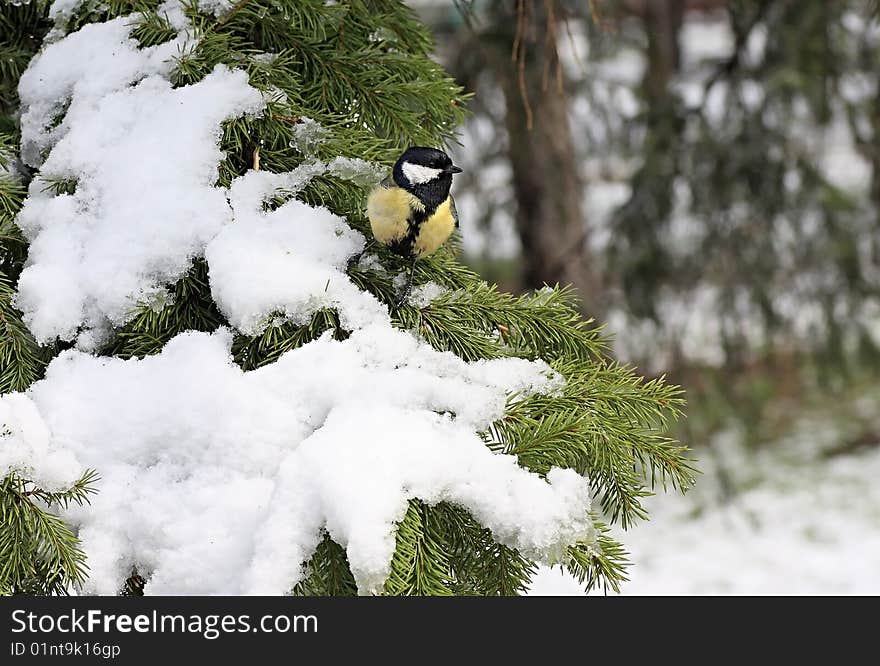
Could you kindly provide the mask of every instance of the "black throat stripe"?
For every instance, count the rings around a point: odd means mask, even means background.
[[[415,257],[414,250],[415,243],[423,224],[427,220],[435,213],[438,206],[421,211],[411,210],[410,218],[408,220],[408,227],[406,235],[392,242],[389,246],[392,252],[406,258],[411,259]]]

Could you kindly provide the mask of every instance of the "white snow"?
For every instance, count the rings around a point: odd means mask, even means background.
[[[200,9],[209,11],[216,16],[220,16],[224,14],[234,7],[236,3],[236,0],[199,0],[199,7]]]
[[[7,182],[18,183],[22,181],[24,177],[22,167],[19,161],[17,152],[0,150],[0,179],[4,180]]]
[[[313,155],[317,146],[324,142],[329,135],[329,131],[314,120],[307,117],[301,117],[293,129],[293,138],[290,142],[291,147],[295,148],[300,152],[306,155]]]
[[[631,551],[630,581],[622,584],[622,595],[839,595],[880,593],[880,512],[880,448],[873,446],[828,458],[824,452],[846,439],[846,427],[805,414],[797,428],[783,440],[762,443],[757,449],[744,447],[737,433],[727,432],[696,452],[702,473],[695,487],[684,497],[671,493],[646,501],[651,520],[626,531],[615,530],[613,535]],[[584,594],[576,580],[556,568],[542,568],[534,580],[529,593],[536,595]],[[878,400],[872,400],[867,417],[876,423]],[[719,469],[725,469],[726,483],[734,492],[723,490]]]
[[[414,306],[419,308],[423,308],[427,307],[436,299],[447,293],[447,289],[436,283],[431,281],[413,288],[412,292],[409,299],[409,303]]]
[[[83,469],[69,451],[50,450],[50,433],[33,403],[24,394],[0,394],[0,478],[6,477],[10,472],[16,472],[49,492],[69,487],[81,474]]]
[[[334,308],[339,312],[341,325],[349,331],[377,322],[391,322],[387,308],[369,293],[361,290],[351,282],[345,273],[348,260],[364,248],[365,239],[361,234],[351,229],[342,218],[323,208],[313,208],[293,199],[272,212],[263,212],[258,209],[236,210],[236,223],[227,227],[207,246],[206,255],[210,269],[210,281],[213,299],[230,323],[246,334],[257,334],[264,330],[272,316],[282,313],[284,317],[298,324],[307,324],[312,313],[322,308]]]
[[[101,329],[124,323],[140,302],[149,301],[162,286],[181,277],[207,244],[232,217],[223,189],[214,187],[223,153],[218,148],[220,125],[226,119],[262,110],[264,98],[248,84],[246,73],[219,66],[199,83],[176,89],[161,74],[167,73],[168,59],[179,45],[177,40],[149,49],[138,50],[135,42],[127,37],[132,24],[125,17],[102,24],[93,24],[49,46],[35,58],[23,76],[19,88],[25,110],[22,119],[23,158],[34,167],[40,164],[39,152],[51,149],[16,221],[30,240],[28,264],[21,276],[16,303],[37,340],[45,343],[57,337],[72,340],[81,329]],[[76,179],[76,192],[57,196],[47,189],[47,180]],[[70,107],[57,129],[47,129],[47,124],[69,98]]]
[[[57,20],[65,18],[69,16],[83,4],[85,0],[55,0],[50,7],[48,14],[50,18],[57,21]]]
[[[272,211],[263,211],[265,201],[277,193],[297,193],[314,176],[325,173],[368,184],[377,182],[380,176],[375,166],[361,160],[336,158],[327,164],[313,159],[288,173],[250,172],[233,182],[229,195],[236,223],[226,227],[208,244],[205,253],[210,269],[212,295],[219,308],[236,328],[248,334],[258,334],[278,315],[299,324],[307,323],[314,312],[323,308],[337,309],[343,327],[351,331],[373,323],[390,321],[387,308],[370,294],[357,288],[345,273],[348,261],[364,249],[365,237],[351,229],[342,218],[321,207],[312,208],[296,200],[291,200]]]
[[[4,397],[22,417],[4,420],[42,446],[30,462],[42,470],[46,455],[65,455],[99,471],[102,478],[91,506],[71,508],[64,516],[77,525],[91,568],[87,592],[113,594],[133,564],[149,575],[148,594],[285,593],[299,577],[324,528],[346,549],[361,592],[372,593],[382,588],[394,548],[394,524],[405,514],[407,498],[418,497],[427,502],[452,501],[469,509],[499,540],[543,561],[554,561],[571,542],[592,539],[588,482],[571,470],[553,470],[546,481],[518,466],[514,457],[492,453],[477,433],[503,414],[508,394],[554,391],[562,380],[545,364],[512,359],[467,363],[449,353],[439,353],[407,333],[382,324],[359,330],[343,343],[326,336],[284,355],[275,363],[245,374],[230,361],[230,332],[181,334],[166,345],[161,354],[134,361],[100,358],[72,350],[60,355],[27,394]],[[43,427],[30,401],[46,421]]]
[[[184,43],[184,35],[163,44],[141,50],[129,35],[133,27],[131,17],[121,17],[104,23],[86,25],[82,29],[43,49],[33,60],[19,81],[19,90],[23,111],[21,122],[23,160],[35,168],[42,163],[40,153],[56,144],[69,130],[73,124],[82,125],[83,119],[95,114],[97,105],[102,98],[152,75],[167,74],[173,66],[172,60]],[[63,108],[66,103],[70,104],[69,113],[56,128],[52,128],[52,120]]]
[[[253,172],[237,179],[230,191],[214,186],[223,154],[217,146],[223,120],[262,111],[265,98],[248,84],[246,73],[218,66],[212,74],[196,84],[174,90],[166,79],[172,55],[186,46],[186,24],[174,2],[163,5],[182,31],[176,40],[144,50],[128,37],[132,22],[126,17],[87,27],[46,48],[29,67],[19,87],[24,105],[23,150],[32,166],[39,166],[42,152],[51,149],[17,222],[31,241],[28,265],[22,275],[16,302],[33,334],[42,342],[76,338],[80,349],[93,349],[109,336],[111,328],[125,323],[138,308],[163,296],[166,285],[183,276],[196,256],[208,257],[213,295],[230,322],[245,333],[258,333],[279,313],[298,323],[306,323],[317,309],[337,307],[344,327],[352,329],[389,318],[386,309],[371,295],[356,288],[344,274],[348,259],[363,250],[364,238],[327,211],[292,201],[271,212],[262,211],[265,201],[275,194],[295,194],[312,178],[324,173],[369,186],[384,175],[376,165],[356,159],[338,157],[326,163],[311,159],[289,174]],[[304,150],[313,150],[328,132],[312,119],[304,119],[295,132]],[[76,192],[56,196],[45,188],[51,179],[76,179]],[[63,110],[66,99],[71,105],[59,127],[50,128],[52,117]]]
[[[370,185],[379,181],[384,174],[377,166],[363,160],[337,157],[327,163],[314,159],[309,159],[290,172],[278,173],[263,171],[251,171],[235,180],[228,193],[231,204],[237,214],[259,209],[273,196],[279,194],[295,194],[303,189],[312,178],[324,174],[332,175],[366,185]]]

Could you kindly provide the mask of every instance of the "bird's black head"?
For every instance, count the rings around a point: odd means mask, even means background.
[[[393,176],[395,183],[421,200],[428,211],[433,210],[448,197],[453,174],[461,172],[461,169],[453,164],[449,156],[443,151],[427,147],[411,147],[404,152],[394,165]]]

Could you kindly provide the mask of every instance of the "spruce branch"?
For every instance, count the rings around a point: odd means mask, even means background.
[[[350,596],[357,593],[357,586],[351,573],[344,549],[325,534],[324,538],[319,544],[310,560],[305,566],[306,573],[301,582],[294,587],[292,593],[297,596]]]
[[[84,505],[95,491],[94,484],[99,480],[95,470],[87,470],[75,484],[65,491],[46,491],[15,473],[11,473],[0,482],[0,591],[7,594],[25,593],[32,594],[66,594],[69,588],[80,586],[87,574],[86,558],[77,538],[63,520],[49,510],[54,506]]]
[[[15,292],[12,284],[1,271],[0,274],[0,393],[23,391],[41,376],[50,356],[50,349],[40,347],[22,321],[20,312],[12,306],[12,301]]]
[[[454,582],[453,588],[455,595],[514,596],[525,592],[536,570],[535,564],[516,550],[495,541],[490,531],[481,526],[465,509],[448,503],[441,503],[431,508],[432,516],[438,523],[448,543],[448,558]]]
[[[628,555],[623,546],[608,536],[608,527],[594,516],[594,525],[597,531],[596,543],[586,544],[578,544],[568,549],[568,558],[563,567],[585,586],[585,592],[601,586],[606,593],[609,588],[615,592],[620,592],[621,584],[627,580],[626,571],[629,564]]]
[[[399,523],[397,528],[395,552],[391,562],[391,570],[385,585],[385,593],[390,595],[427,596],[452,596],[448,556],[444,548],[442,533],[437,530],[436,521],[432,520],[430,509],[420,502],[411,500],[404,518]]]

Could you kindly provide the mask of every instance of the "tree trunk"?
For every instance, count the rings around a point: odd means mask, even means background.
[[[683,21],[685,6],[684,0],[655,0],[645,4],[643,18],[646,34],[648,38],[647,65],[643,82],[646,97],[650,103],[664,103],[668,98],[669,83],[678,70],[680,61],[679,32]]]
[[[522,2],[520,16],[512,3],[497,3],[494,8],[494,22],[501,38],[498,43],[504,57],[494,58],[505,98],[509,161],[512,171],[516,205],[516,225],[522,248],[522,281],[525,288],[539,288],[545,284],[574,284],[586,310],[590,316],[598,316],[599,279],[592,262],[588,259],[586,223],[582,205],[583,185],[573,144],[568,112],[568,101],[564,93],[564,73],[559,69],[555,38],[558,29],[551,2]],[[518,56],[513,61],[510,56],[515,50]]]

